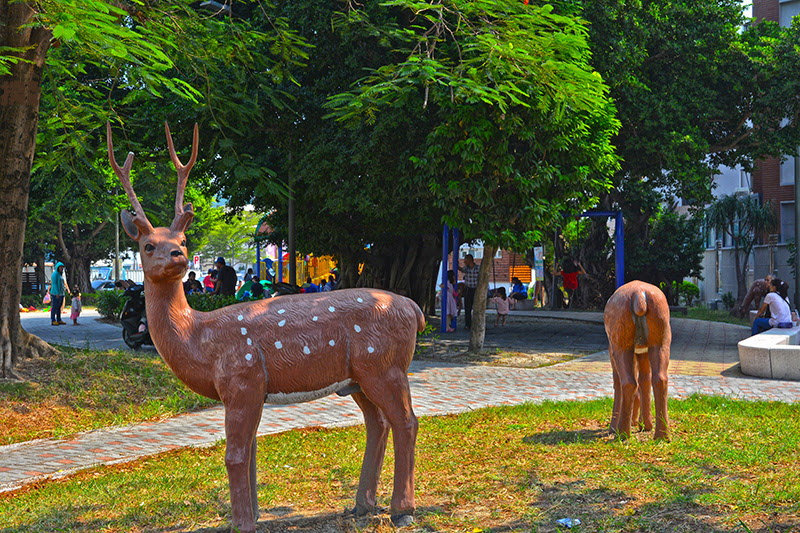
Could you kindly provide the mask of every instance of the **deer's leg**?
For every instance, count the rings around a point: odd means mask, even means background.
[[[651,407],[651,372],[648,354],[637,354],[638,364],[638,396],[640,400],[639,430],[651,431],[653,427]]]
[[[363,392],[353,393],[353,398],[363,412],[367,435],[366,444],[356,499],[356,505],[353,511],[356,515],[363,515],[373,510],[376,505],[377,488],[385,454],[389,430],[389,424],[381,411],[375,404],[371,402]]]
[[[254,519],[257,522],[260,515],[259,504],[258,506],[257,483],[257,440],[256,435],[254,435],[251,447],[250,460],[250,480],[251,502]]]
[[[394,481],[391,505],[392,522],[399,527],[410,524],[413,520],[413,514],[415,509],[414,494],[414,480],[415,446],[418,424],[412,406],[409,386],[406,371],[394,367],[382,376],[369,376],[359,381],[363,391],[376,406],[381,410],[391,426],[393,436],[395,464],[394,471]]]
[[[669,356],[670,348],[668,343],[660,346],[651,347],[650,351],[651,359],[651,371],[653,392],[656,416],[654,439],[658,439],[669,440],[669,431],[668,408],[667,398],[668,392],[668,374]]]
[[[614,350],[612,346],[609,346],[609,351],[612,369],[613,384],[614,390],[614,398],[610,428],[611,432],[618,433],[619,431],[620,409],[621,405],[621,392],[619,379],[619,375],[617,369],[617,361],[620,356],[619,352]]]
[[[255,438],[261,415],[262,404],[251,398],[236,398],[225,403],[225,426],[227,442],[226,446],[225,463],[228,474],[231,497],[232,512],[234,524],[240,531],[249,533],[254,532],[258,506],[254,475],[255,461]]]
[[[617,371],[619,382],[619,387],[621,398],[620,403],[619,420],[617,426],[617,433],[620,438],[628,438],[630,434],[632,414],[634,398],[636,394],[637,385],[634,372],[634,358],[633,347],[629,349],[621,350],[617,362]]]

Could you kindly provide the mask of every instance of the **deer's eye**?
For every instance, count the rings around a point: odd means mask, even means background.
[[[149,243],[145,245],[145,251],[147,252],[151,252],[155,250],[155,247],[151,244]]]

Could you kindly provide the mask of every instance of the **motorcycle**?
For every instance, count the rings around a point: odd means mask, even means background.
[[[144,295],[144,286],[125,280],[119,284],[124,290],[123,296],[127,299],[120,315],[120,322],[123,328],[123,339],[127,346],[134,350],[139,350],[143,344],[153,345],[147,325],[146,313]]]

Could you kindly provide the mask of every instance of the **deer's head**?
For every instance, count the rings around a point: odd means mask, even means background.
[[[124,230],[131,238],[139,243],[143,269],[147,279],[154,282],[178,280],[183,277],[188,267],[188,263],[185,232],[191,223],[194,215],[191,203],[183,205],[184,193],[189,173],[196,160],[198,151],[199,137],[197,123],[194,128],[192,155],[188,163],[184,166],[177,156],[169,128],[165,121],[165,127],[170,156],[175,166],[178,175],[177,190],[175,205],[175,216],[170,228],[162,227],[154,228],[147,218],[130,182],[130,172],[134,154],[130,151],[122,168],[115,162],[110,122],[107,122],[107,141],[110,164],[121,182],[134,209],[133,214],[124,209],[120,215]]]

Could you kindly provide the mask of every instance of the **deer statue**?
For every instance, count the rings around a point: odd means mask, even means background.
[[[641,427],[648,431],[652,429],[652,417],[650,407],[650,389],[652,384],[656,415],[656,426],[654,438],[669,440],[669,428],[667,403],[668,377],[671,338],[670,313],[666,298],[662,291],[653,285],[639,281],[632,281],[618,288],[607,302],[604,312],[604,323],[609,342],[609,352],[612,368],[614,388],[614,400],[611,424],[611,431],[623,439],[630,436],[632,419],[636,419],[637,407],[641,406]]]
[[[324,293],[288,295],[232,305],[210,312],[199,312],[189,307],[182,288],[182,279],[188,267],[185,233],[194,216],[191,203],[183,205],[185,186],[198,152],[198,128],[195,124],[191,159],[183,166],[176,153],[169,128],[165,122],[169,152],[178,174],[174,221],[169,228],[151,226],[129,180],[134,153],[129,153],[122,168],[115,161],[110,123],[106,123],[109,161],[123,186],[135,212],[121,211],[121,219],[125,232],[139,244],[145,283],[148,324],[154,344],[166,364],[190,390],[224,403],[226,445],[225,462],[229,480],[233,522],[238,531],[254,532],[259,514],[256,485],[256,435],[264,403],[290,404],[314,400],[334,393],[351,394],[362,411],[366,428],[366,446],[353,512],[359,516],[375,510],[377,488],[390,428],[393,434],[395,465],[390,517],[397,527],[413,523],[415,446],[418,424],[412,406],[407,371],[415,350],[416,334],[424,329],[425,319],[419,307],[410,299],[377,289],[350,289]]]

